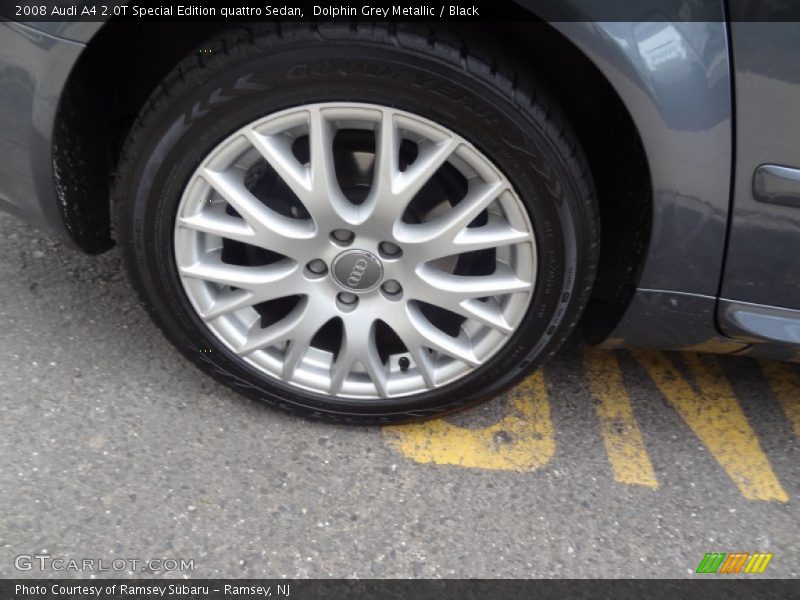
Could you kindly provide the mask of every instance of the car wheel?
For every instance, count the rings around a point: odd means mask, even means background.
[[[152,95],[125,143],[115,187],[118,232],[133,281],[146,306],[169,340],[207,373],[252,398],[304,415],[347,422],[398,422],[445,414],[500,393],[554,352],[575,326],[591,289],[597,262],[599,226],[589,169],[573,132],[546,91],[533,79],[445,34],[360,25],[298,26],[221,34],[182,62]]]

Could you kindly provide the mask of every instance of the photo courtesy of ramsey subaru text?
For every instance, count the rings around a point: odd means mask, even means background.
[[[515,23],[221,22],[107,21],[103,22],[0,21],[0,206],[88,254],[121,246],[133,286],[166,339],[207,375],[260,402],[311,418],[350,423],[403,422],[443,415],[498,395],[538,367],[567,342],[615,348],[649,347],[799,360],[800,346],[800,24],[732,19],[723,0],[684,2],[684,14],[649,13],[643,1],[639,21],[549,23],[532,18]],[[695,6],[705,19],[686,18]],[[566,0],[579,13],[585,2]]]

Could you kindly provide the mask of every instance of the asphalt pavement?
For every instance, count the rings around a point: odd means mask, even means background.
[[[653,352],[604,352],[577,348],[561,355],[511,393],[447,420],[381,429],[320,424],[285,415],[241,397],[204,376],[171,348],[138,304],[124,274],[118,249],[98,257],[81,256],[10,216],[0,215],[0,577],[100,576],[239,577],[796,577],[800,571],[800,367],[739,358]],[[707,552],[773,554],[762,574],[694,574]],[[108,572],[66,570],[72,560],[126,561],[124,570]],[[151,559],[176,561],[168,573],[133,562]],[[32,555],[50,557],[43,572]]]

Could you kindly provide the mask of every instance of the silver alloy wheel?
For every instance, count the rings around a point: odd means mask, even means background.
[[[470,143],[453,132],[423,117],[384,106],[341,102],[299,106],[251,122],[217,145],[193,173],[180,200],[175,226],[175,256],[183,287],[198,316],[221,342],[250,365],[273,378],[305,390],[345,398],[372,399],[419,394],[453,382],[480,367],[505,345],[527,312],[536,280],[536,244],[526,210],[506,177]]]

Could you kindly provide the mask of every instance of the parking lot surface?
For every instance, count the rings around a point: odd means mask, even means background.
[[[118,249],[98,257],[84,257],[9,216],[0,215],[0,576],[144,576],[139,567],[111,573],[17,570],[15,557],[38,553],[66,559],[186,559],[194,568],[169,572],[170,577],[726,577],[694,574],[707,552],[773,554],[764,573],[730,577],[796,577],[800,571],[800,367],[745,359],[647,351],[619,352],[579,349],[566,351],[505,396],[445,420],[379,429],[332,426],[289,417],[241,397],[204,376],[169,346],[138,304],[123,272]]]

